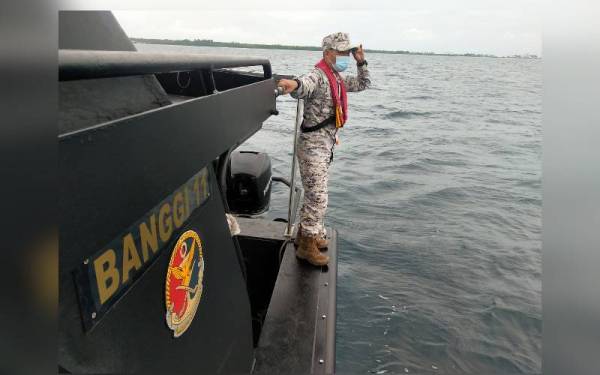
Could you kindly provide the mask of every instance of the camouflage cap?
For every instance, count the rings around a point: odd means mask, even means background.
[[[339,51],[346,51],[358,48],[356,46],[351,44],[348,33],[337,32],[332,34],[328,35],[323,38],[322,45],[323,50],[332,49]]]

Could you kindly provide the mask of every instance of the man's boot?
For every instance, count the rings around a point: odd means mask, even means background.
[[[303,235],[300,232],[298,235],[298,246],[296,249],[296,256],[301,259],[303,259],[316,266],[322,266],[328,264],[329,256],[322,254],[317,247],[315,238]]]
[[[327,250],[329,242],[326,238],[322,237],[317,237],[316,240],[316,244],[317,248],[321,251],[323,251]],[[300,234],[299,233],[294,242],[295,246],[297,247],[299,243]]]
[[[316,240],[316,245],[319,250],[323,251],[327,249],[328,247],[328,240],[324,237],[317,237]]]

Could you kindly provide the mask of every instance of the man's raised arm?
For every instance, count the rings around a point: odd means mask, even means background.
[[[357,76],[348,76],[344,78],[344,81],[347,91],[352,92],[362,91],[369,87],[371,83],[363,48],[361,44],[357,50],[352,52],[355,59],[357,63],[357,68],[358,72]]]

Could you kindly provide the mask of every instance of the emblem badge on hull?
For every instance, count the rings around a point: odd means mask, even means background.
[[[204,264],[202,246],[201,240],[196,232],[192,230],[188,230],[181,235],[172,252],[167,273],[165,290],[166,310],[166,322],[168,326],[172,331],[175,338],[181,336],[189,327],[196,313],[197,308],[201,298],[203,288],[202,281],[203,283]]]

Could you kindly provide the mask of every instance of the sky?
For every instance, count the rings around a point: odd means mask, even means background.
[[[127,1],[128,8],[116,6],[113,12],[126,32],[131,37],[173,39],[211,39],[215,41],[253,43],[320,46],[323,36],[338,31],[349,32],[352,42],[362,43],[364,48],[421,52],[454,53],[477,53],[498,55],[531,54],[542,55],[542,29],[541,0],[418,0],[388,0],[304,1],[242,0],[225,2],[173,1],[144,10],[144,2]]]

